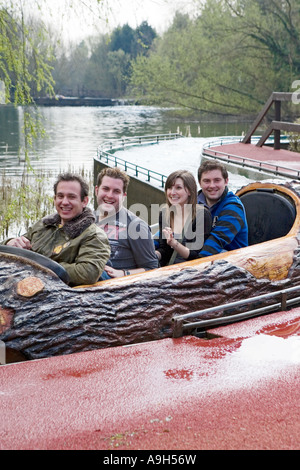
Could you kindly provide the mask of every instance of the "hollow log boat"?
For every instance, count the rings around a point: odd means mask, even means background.
[[[12,361],[36,359],[97,349],[157,340],[178,335],[176,318],[196,312],[196,318],[205,321],[217,318],[221,322],[239,318],[241,311],[238,300],[257,299],[258,306],[267,305],[269,301],[264,295],[279,292],[285,289],[292,289],[292,297],[297,305],[297,288],[300,284],[299,228],[300,224],[300,184],[295,182],[281,184],[253,183],[237,191],[245,206],[249,229],[249,246],[241,249],[162,268],[143,273],[100,282],[93,285],[72,288],[67,285],[60,272],[54,273],[51,265],[42,266],[37,260],[27,258],[27,249],[17,253],[5,251],[5,246],[0,247],[0,341],[4,342]],[[226,311],[219,307],[236,301],[237,305]]]

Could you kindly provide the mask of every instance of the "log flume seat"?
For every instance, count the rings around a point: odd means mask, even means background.
[[[218,311],[199,313],[198,321],[238,316],[241,312],[240,306],[225,312],[224,305],[238,301],[276,293],[284,289],[295,290],[300,284],[300,259],[299,238],[300,216],[300,187],[297,181],[280,185],[269,183],[252,183],[237,191],[245,205],[250,228],[250,246],[233,251],[169,266],[142,273],[100,282],[93,285],[71,288],[51,270],[35,261],[0,250],[0,338],[10,350],[21,354],[27,359],[39,359],[56,355],[62,355],[95,349],[126,345],[171,337],[175,337],[174,319],[179,316],[218,307]],[[297,294],[293,293],[292,300],[297,302]],[[269,306],[268,301],[264,305]]]
[[[258,188],[239,196],[245,207],[249,233],[249,245],[252,245],[279,238],[288,234],[294,223],[296,215],[296,210],[295,205],[292,199],[286,195],[277,191],[273,188]]]

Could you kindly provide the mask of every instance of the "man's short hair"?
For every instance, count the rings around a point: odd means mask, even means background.
[[[222,175],[225,180],[228,179],[228,173],[226,167],[220,162],[213,160],[205,160],[200,166],[198,170],[198,180],[200,184],[201,178],[203,173],[216,170],[220,170]]]
[[[81,200],[83,201],[85,197],[87,197],[89,193],[89,186],[88,184],[80,175],[67,172],[62,174],[58,175],[56,182],[54,184],[54,194],[56,195],[57,191],[57,187],[60,182],[65,181],[78,181],[81,187]]]
[[[117,179],[121,179],[123,182],[123,193],[127,193],[128,186],[130,181],[130,178],[127,173],[121,170],[117,167],[106,167],[98,174],[97,181],[97,186],[100,187],[104,176],[106,176]]]

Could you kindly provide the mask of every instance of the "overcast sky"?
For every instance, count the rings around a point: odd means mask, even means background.
[[[188,10],[191,6],[195,4],[195,0],[103,0],[102,4],[97,12],[96,0],[91,10],[88,6],[93,4],[93,1],[77,0],[45,0],[49,7],[48,11],[43,8],[44,19],[53,24],[63,33],[64,38],[72,40],[77,40],[95,32],[104,33],[118,26],[128,23],[131,27],[135,28],[144,21],[146,21],[161,34],[171,23],[176,10]],[[76,14],[76,7],[78,3],[79,8]]]

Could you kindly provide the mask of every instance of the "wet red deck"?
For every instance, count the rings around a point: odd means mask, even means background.
[[[169,339],[126,347],[120,347],[9,365],[0,367],[0,400],[1,406],[0,449],[149,449],[163,450],[212,449],[298,449],[300,445],[299,399],[300,391],[300,308],[287,312],[269,315],[211,331],[221,336],[208,341],[192,337]]]
[[[230,144],[226,144],[219,146],[214,146],[208,149],[204,149],[206,154],[215,154],[220,152],[239,157],[246,158],[267,164],[279,165],[279,166],[288,168],[294,170],[300,170],[300,153],[294,152],[284,149],[276,150],[272,147],[267,146],[259,147],[253,144],[235,143]],[[257,163],[253,162],[253,166],[257,167]]]

